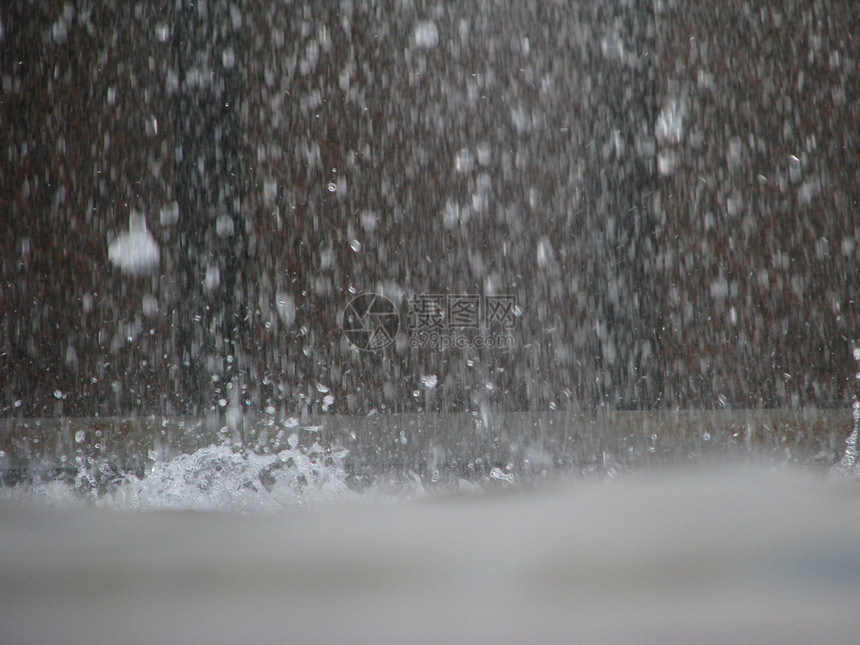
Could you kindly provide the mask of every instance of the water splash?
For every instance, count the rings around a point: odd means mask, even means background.
[[[115,472],[112,477],[95,466],[84,464],[72,478],[33,482],[12,487],[0,487],[0,498],[49,506],[75,507],[89,505],[104,508],[150,510],[212,510],[234,512],[263,512],[306,507],[347,499],[355,495],[347,485],[347,476],[342,463],[348,451],[333,451],[316,443],[307,447],[294,446],[274,454],[256,454],[252,452],[235,452],[228,446],[213,445],[163,461],[155,460],[143,477]]]
[[[858,430],[860,430],[860,403],[855,385],[855,391],[852,406],[853,428],[852,432],[846,440],[846,447],[845,452],[842,458],[833,468],[831,472],[834,476],[854,479],[860,479],[860,468],[857,463],[858,451],[857,445],[858,439]],[[855,380],[860,386],[860,345],[855,345],[853,352],[853,356],[858,365],[858,370],[855,375]]]

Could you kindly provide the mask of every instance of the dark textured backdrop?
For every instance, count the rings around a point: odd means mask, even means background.
[[[856,299],[860,278],[858,44],[860,13],[851,1],[663,3],[345,2],[314,5],[250,2],[61,3],[12,1],[0,9],[0,249],[0,416],[224,413],[239,406],[274,414],[321,411],[325,396],[335,397],[328,411],[513,409],[845,405],[854,393],[851,341],[860,337]],[[504,293],[516,295],[521,307],[512,350],[414,350],[404,340],[375,355],[352,351],[337,324],[352,292],[382,291],[404,308],[410,293]],[[107,243],[126,228],[130,210],[142,212],[162,254],[156,273],[126,276],[108,262]],[[439,35],[435,46],[423,48],[414,35],[420,20],[433,20]],[[421,375],[436,375],[436,389],[423,387]]]

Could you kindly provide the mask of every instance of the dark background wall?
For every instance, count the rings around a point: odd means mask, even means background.
[[[775,406],[845,401],[858,387],[850,380],[857,367],[850,355],[851,341],[858,339],[858,297],[860,172],[858,140],[860,109],[860,84],[857,79],[859,10],[851,2],[804,2],[790,3],[726,2],[692,11],[679,1],[659,19],[659,82],[662,104],[676,103],[686,123],[681,141],[663,140],[659,151],[675,169],[659,178],[664,227],[658,257],[663,285],[665,387],[667,399],[712,402],[721,395],[734,404]]]
[[[852,2],[725,2],[690,7],[683,3],[318,3],[100,3],[16,2],[0,9],[0,219],[0,416],[227,413],[237,407],[272,413],[437,410],[843,405],[854,395],[852,341],[860,336],[857,314],[860,97],[856,80],[860,18]],[[500,293],[516,295],[520,306],[512,350],[412,350],[405,338],[377,354],[354,352],[339,327],[339,314],[354,292],[383,292],[405,310],[410,293]],[[135,277],[108,262],[108,243],[127,228],[131,211],[142,212],[161,252],[157,271]],[[425,19],[435,24],[438,38],[416,34]],[[438,377],[435,389],[421,385],[425,374]]]

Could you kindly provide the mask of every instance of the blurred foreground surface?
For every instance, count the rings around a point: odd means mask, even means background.
[[[807,475],[733,467],[699,467],[697,472],[673,470],[601,480],[577,477],[532,487],[501,487],[481,495],[449,494],[393,503],[367,497],[301,512],[251,515],[164,511],[145,513],[98,509],[41,509],[0,501],[0,641],[10,644],[175,643],[571,643],[673,643],[677,642],[856,643],[860,630],[860,497],[855,486]]]

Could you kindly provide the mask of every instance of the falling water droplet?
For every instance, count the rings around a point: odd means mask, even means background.
[[[417,22],[415,29],[414,36],[414,42],[419,48],[430,49],[437,45],[439,38],[438,28],[434,22],[427,20]]]
[[[434,389],[438,383],[438,377],[434,374],[430,375],[425,375],[421,377],[421,381],[423,386],[428,389]]]

